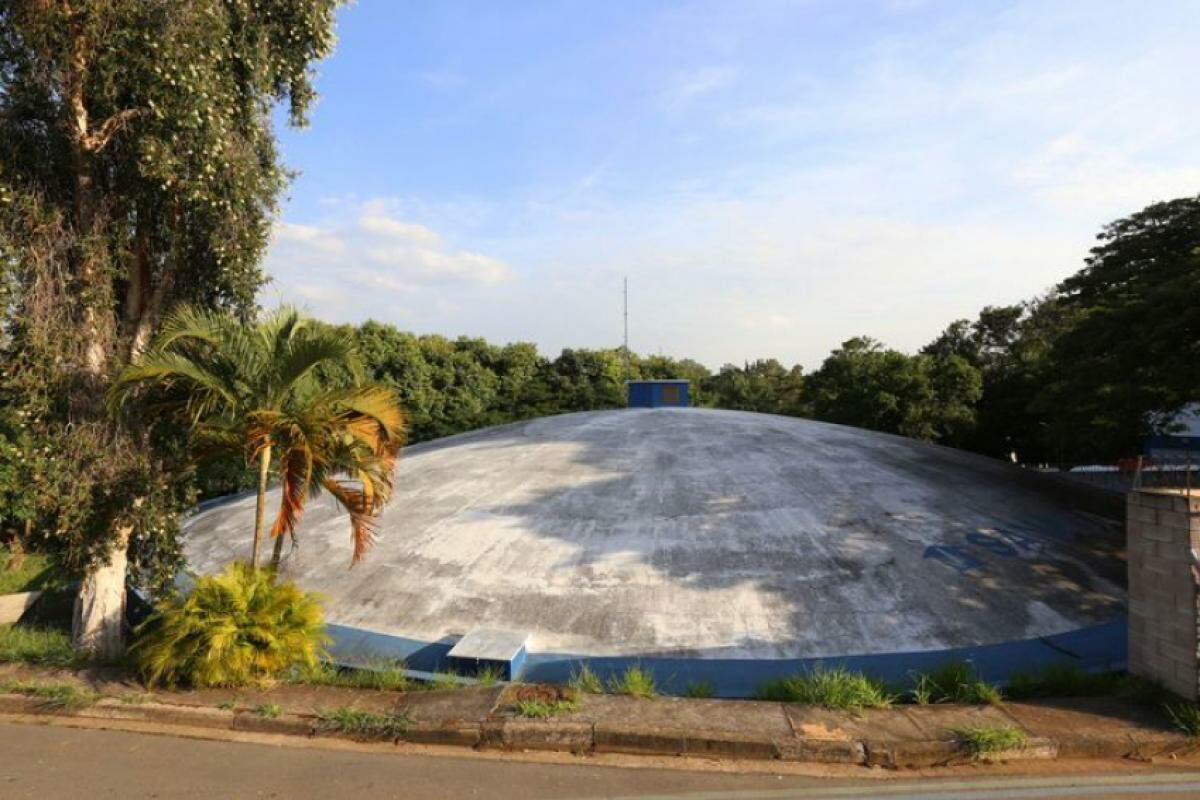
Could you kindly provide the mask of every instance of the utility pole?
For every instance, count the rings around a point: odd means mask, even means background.
[[[631,380],[630,357],[628,334],[628,279],[626,275],[623,279],[623,349],[625,373],[625,381]]]

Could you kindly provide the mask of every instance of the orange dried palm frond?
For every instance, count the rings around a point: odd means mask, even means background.
[[[271,528],[271,538],[284,534],[292,536],[303,512],[313,473],[313,460],[310,451],[305,447],[293,447],[281,455],[280,464],[281,499],[279,512]]]
[[[374,543],[376,536],[376,523],[375,510],[368,505],[363,491],[333,478],[327,477],[322,482],[323,487],[347,510],[351,520],[351,532],[353,551],[351,567],[358,563]]]

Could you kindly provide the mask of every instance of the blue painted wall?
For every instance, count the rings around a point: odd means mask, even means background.
[[[628,406],[648,408],[661,407],[690,407],[690,384],[686,379],[676,381],[627,381]],[[664,390],[668,387],[672,387],[678,390],[678,401],[670,401],[664,398]]]
[[[751,697],[763,681],[821,667],[841,666],[862,671],[899,688],[910,684],[914,673],[930,670],[952,661],[969,661],[984,680],[1003,684],[1016,672],[1035,672],[1051,665],[1068,664],[1087,672],[1121,670],[1126,668],[1128,627],[1125,618],[1106,623],[1051,636],[995,644],[931,651],[870,654],[800,659],[694,658],[662,657],[595,657],[558,653],[529,653],[523,665],[514,664],[514,673],[526,681],[566,682],[584,663],[605,681],[635,663],[652,672],[659,687],[666,693],[681,693],[691,682],[710,681],[719,697]],[[404,660],[408,670],[428,674],[448,669],[447,655],[455,641],[428,642],[368,632],[344,626],[327,625],[336,662],[353,665],[363,652],[373,657],[388,656]]]

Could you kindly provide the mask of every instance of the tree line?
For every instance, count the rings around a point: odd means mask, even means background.
[[[478,338],[418,335],[375,320],[341,330],[354,337],[372,378],[395,388],[409,415],[410,441],[415,442],[549,414],[624,407],[626,379],[690,379],[694,405],[803,417],[898,434],[1030,464],[1065,467],[1086,462],[1108,462],[1138,453],[1144,438],[1161,430],[1171,413],[1200,395],[1200,196],[1154,204],[1104,227],[1083,268],[1045,294],[1017,304],[984,307],[974,319],[956,319],[916,353],[903,353],[865,335],[843,342],[812,373],[769,357],[713,370],[693,359],[626,353],[621,349],[566,349],[552,359],[527,342],[497,345]]]

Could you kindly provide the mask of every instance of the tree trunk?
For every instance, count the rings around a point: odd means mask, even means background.
[[[265,444],[260,451],[260,464],[255,525],[251,559],[251,566],[257,570],[258,565],[260,546],[264,531],[266,507],[266,495],[269,473],[271,453],[271,444]]]
[[[74,605],[72,638],[76,649],[101,659],[118,659],[124,652],[125,581],[127,568],[127,552],[132,526],[123,526],[118,529],[107,561],[94,566],[83,578]]]
[[[289,535],[281,531],[274,539],[273,550],[271,562],[271,567],[272,571],[278,572],[282,558],[285,536]]]

